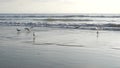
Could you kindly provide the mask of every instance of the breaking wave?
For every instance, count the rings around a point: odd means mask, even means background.
[[[0,25],[5,26],[23,26],[38,27],[45,27],[64,28],[79,29],[85,29],[94,30],[98,29],[105,30],[120,30],[120,21],[119,17],[120,19],[120,14],[0,14]]]

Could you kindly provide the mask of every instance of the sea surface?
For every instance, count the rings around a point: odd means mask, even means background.
[[[66,14],[66,15],[61,14],[57,15],[49,14],[22,14],[0,14],[0,19],[1,23],[0,30],[0,68],[120,68],[120,31],[108,30],[101,30],[103,29],[97,30],[90,30],[76,29],[62,28],[40,27],[35,27],[35,25],[32,29],[31,26],[21,25],[4,25],[9,23],[4,22],[12,22],[8,24],[12,24],[13,22],[22,23],[30,23],[28,22],[37,23],[45,23],[43,22],[52,23],[65,23],[63,24],[70,23],[88,23],[96,24],[94,23],[101,24],[107,23],[118,24],[119,26],[119,22],[120,18],[119,14],[85,14],[77,15],[79,14],[74,15],[70,15]],[[46,21],[44,18],[49,18],[47,17],[53,18],[51,19],[55,18],[54,21],[48,20]],[[39,21],[37,20],[33,21],[33,17],[34,18],[40,19]],[[30,30],[31,31],[26,31],[25,28],[29,28]],[[33,36],[33,35],[33,31],[35,34],[35,40]],[[16,28],[20,29],[20,31],[16,31]],[[72,20],[74,19],[78,19],[80,20]],[[86,19],[81,21],[80,19],[81,19]],[[68,20],[66,22],[66,19],[70,19]],[[45,20],[41,20],[41,19],[43,19]],[[61,20],[58,19],[63,19]]]
[[[31,23],[29,22],[34,23],[42,23],[40,22],[47,23],[60,23],[58,24],[63,23],[80,23],[78,24],[85,23],[97,24],[95,23],[100,24],[110,23],[115,24],[120,24],[119,21],[120,23],[120,14],[0,14],[0,22],[4,22],[15,23]]]

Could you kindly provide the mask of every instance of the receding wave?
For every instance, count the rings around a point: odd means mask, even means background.
[[[60,28],[73,29],[83,29],[96,30],[96,29],[103,30],[118,30],[119,32],[120,28],[120,24],[114,24],[110,23],[106,24],[92,24],[84,23],[80,24],[72,23],[31,23],[33,22],[29,23],[23,23],[9,22],[0,22],[0,25],[15,26],[23,26],[36,27],[47,27],[56,28]]]
[[[40,21],[92,21],[94,20],[86,19],[33,19],[33,20],[37,21],[35,20]]]

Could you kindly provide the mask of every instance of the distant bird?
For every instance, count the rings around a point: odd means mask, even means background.
[[[21,30],[17,28],[16,27],[17,32],[20,32]]]
[[[28,28],[23,28],[27,31],[30,31],[30,29]]]
[[[98,27],[94,28],[97,30],[98,30]]]
[[[97,31],[97,34],[99,34],[99,31]]]
[[[96,27],[97,32],[95,33],[99,34],[99,29],[100,28]]]
[[[35,44],[35,40],[36,36],[35,38],[35,33],[33,31],[33,41]]]
[[[99,29],[100,28],[96,27],[97,33],[96,31],[97,37],[98,39],[99,36]]]
[[[35,38],[35,33],[33,31],[33,38]]]

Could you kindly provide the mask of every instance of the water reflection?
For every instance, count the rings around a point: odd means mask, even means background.
[[[17,33],[18,37],[19,36],[21,32],[19,30]]]

